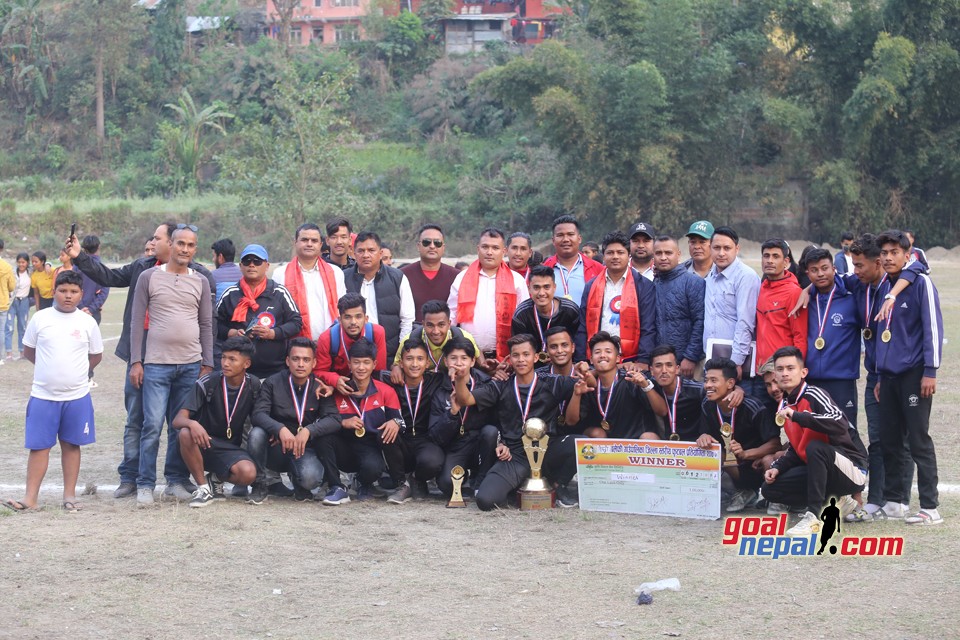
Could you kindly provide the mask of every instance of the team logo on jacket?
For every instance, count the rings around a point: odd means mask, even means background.
[[[340,404],[338,408],[338,409],[343,410],[347,410],[348,406],[345,400],[341,400]]]
[[[840,326],[843,321],[843,313],[835,313],[830,317],[833,322],[834,326]]]
[[[908,402],[910,407],[917,407],[919,403],[919,399],[917,395],[915,394],[911,394],[908,398]]]

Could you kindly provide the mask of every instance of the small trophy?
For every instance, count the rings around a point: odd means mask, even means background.
[[[723,423],[720,430],[721,436],[723,440],[725,455],[722,466],[725,467],[738,467],[738,461],[731,449],[731,442],[733,434],[733,429],[731,424],[727,423]]]
[[[465,471],[462,466],[458,465],[451,469],[451,477],[453,488],[451,498],[447,504],[447,508],[456,508],[467,507],[462,496],[462,485],[465,475]]]
[[[541,510],[553,508],[554,494],[553,490],[542,476],[542,467],[549,440],[546,423],[538,418],[530,418],[524,423],[522,440],[524,448],[531,470],[531,474],[519,492],[521,511],[532,510]]]

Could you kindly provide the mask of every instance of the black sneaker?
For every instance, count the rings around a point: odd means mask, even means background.
[[[267,486],[267,493],[272,496],[279,497],[290,497],[294,496],[294,491],[288,487],[282,482],[277,482]]]
[[[295,501],[302,502],[311,501],[313,500],[313,496],[312,492],[303,488],[298,485],[296,485],[293,491],[293,496]]]
[[[192,495],[192,497],[188,504],[189,507],[194,508],[201,508],[212,502],[214,499],[213,495],[208,487],[202,484]]]
[[[413,498],[419,500],[423,500],[429,498],[430,494],[427,481],[414,480],[411,487]]]
[[[561,485],[556,490],[556,505],[565,508],[570,508],[577,507],[579,503],[578,495],[578,491],[572,489],[565,485]]]
[[[215,473],[208,473],[208,484],[214,500],[226,500],[226,497],[224,493],[224,484]]]
[[[248,504],[252,504],[259,505],[266,501],[268,496],[268,491],[266,485],[263,483],[255,483],[251,488],[250,494],[245,497]]]

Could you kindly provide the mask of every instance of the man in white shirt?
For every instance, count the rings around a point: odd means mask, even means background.
[[[33,384],[26,414],[25,445],[29,451],[25,497],[20,500],[6,500],[3,505],[16,511],[36,509],[40,487],[48,466],[50,449],[60,440],[64,483],[62,507],[68,511],[78,511],[80,506],[75,494],[81,458],[80,446],[93,443],[95,439],[94,412],[89,390],[88,373],[98,365],[102,358],[103,345],[98,326],[92,317],[76,309],[82,298],[82,277],[77,271],[63,271],[56,277],[53,307],[37,312],[29,324],[24,339],[24,357],[35,364]]]
[[[478,355],[478,366],[488,372],[496,369],[498,362],[503,360],[509,353],[505,342],[510,338],[512,318],[517,305],[530,297],[523,277],[514,271],[503,261],[505,250],[505,237],[501,230],[492,227],[483,230],[478,245],[478,259],[458,275],[451,288],[448,303],[451,314],[451,324],[458,325],[471,334],[483,353]]]
[[[629,229],[631,266],[650,282],[654,281],[655,271],[653,263],[654,253],[654,240],[657,236],[656,230],[650,223],[642,222],[637,222]]]
[[[312,223],[306,223],[297,228],[295,235],[294,249],[295,260],[277,267],[272,274],[273,281],[287,288],[299,308],[304,323],[300,335],[316,341],[322,333],[328,329],[339,316],[337,309],[337,302],[346,292],[343,271],[320,259],[322,243],[321,231],[317,225]]]
[[[344,280],[348,291],[361,294],[366,302],[366,311],[369,322],[381,325],[384,329],[387,348],[387,362],[392,362],[399,346],[400,338],[411,333],[416,311],[413,295],[408,279],[399,269],[382,264],[382,243],[378,234],[368,231],[358,233],[354,246],[355,265],[344,270]]]

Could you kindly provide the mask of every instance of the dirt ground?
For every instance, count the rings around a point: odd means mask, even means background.
[[[397,506],[356,502],[336,508],[272,499],[259,507],[232,500],[196,511],[170,502],[145,511],[111,497],[121,451],[123,363],[113,356],[114,339],[96,377],[97,443],[84,449],[80,484],[105,487],[98,494],[85,496],[82,514],[63,513],[57,492],[44,492],[42,512],[22,515],[0,510],[0,638],[677,638],[912,638],[955,637],[960,616],[960,428],[954,417],[960,404],[960,365],[954,352],[960,340],[960,261],[934,261],[933,274],[941,293],[947,340],[931,424],[940,464],[941,506],[945,525],[919,529],[896,523],[845,525],[844,535],[904,535],[904,555],[899,558],[816,558],[748,559],[721,545],[723,523],[560,510],[545,512],[446,510],[438,499]],[[0,368],[4,396],[0,418],[0,498],[19,497],[24,479],[23,416],[33,368],[27,362],[14,362]],[[678,577],[681,591],[656,593],[651,606],[637,606],[632,588],[643,582]],[[112,292],[102,330],[106,339],[119,335],[124,292]],[[56,450],[46,484],[62,484]]]

